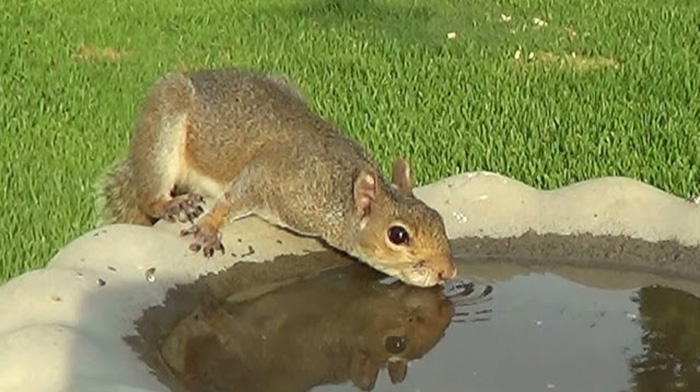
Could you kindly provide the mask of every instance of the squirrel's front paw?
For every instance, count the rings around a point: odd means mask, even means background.
[[[195,224],[189,228],[185,229],[180,232],[181,236],[194,235],[195,241],[190,244],[189,249],[197,253],[201,249],[205,257],[211,257],[215,251],[220,250],[224,254],[225,250],[221,240],[221,234],[217,229],[204,225]]]
[[[200,205],[204,203],[203,197],[197,194],[183,194],[175,197],[167,203],[162,214],[162,218],[172,222],[176,221],[185,222],[189,222],[191,223],[204,212],[203,207]]]

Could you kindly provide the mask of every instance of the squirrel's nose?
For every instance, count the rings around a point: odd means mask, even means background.
[[[450,263],[443,267],[438,271],[438,277],[442,280],[448,280],[453,278],[456,276],[457,272],[455,265],[451,262]]]

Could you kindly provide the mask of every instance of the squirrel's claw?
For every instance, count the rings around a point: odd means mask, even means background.
[[[200,250],[201,249],[201,245],[197,243],[192,243],[189,247],[190,250],[194,252],[196,252]]]
[[[162,218],[171,222],[178,221],[183,223],[187,222],[191,223],[205,211],[201,205],[204,204],[204,200],[202,196],[197,194],[186,194],[177,196],[170,200],[163,211]]]
[[[190,244],[189,249],[194,252],[201,250],[206,258],[213,256],[215,251],[219,251],[223,254],[225,253],[225,249],[221,241],[220,234],[217,229],[209,229],[195,224],[187,229],[183,229],[180,233],[181,236],[194,235],[195,241]]]
[[[206,245],[203,249],[203,253],[205,257],[209,257],[213,256],[214,252],[218,250],[220,250],[222,254],[225,254],[225,250],[223,245],[218,239],[216,242],[210,245]]]
[[[186,229],[184,229],[180,231],[180,235],[183,236],[191,235],[195,234],[195,235],[201,231],[200,227],[197,225],[192,225],[192,226]]]

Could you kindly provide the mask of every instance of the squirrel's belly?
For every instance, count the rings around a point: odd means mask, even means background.
[[[200,194],[206,197],[216,198],[224,193],[226,188],[227,183],[223,183],[205,175],[193,169],[188,169],[181,177],[178,182],[181,185],[192,191]]]

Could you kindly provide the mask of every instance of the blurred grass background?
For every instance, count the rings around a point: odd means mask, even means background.
[[[107,167],[124,154],[138,107],[149,85],[162,73],[193,68],[235,66],[289,74],[307,93],[320,114],[337,123],[371,149],[386,170],[397,154],[410,158],[420,184],[465,171],[486,170],[502,173],[545,190],[600,176],[621,175],[636,178],[684,198],[696,194],[700,188],[700,3],[695,0],[618,0],[614,1],[582,0],[296,0],[208,2],[200,1],[136,1],[62,2],[57,0],[13,1],[0,2],[0,185],[0,203],[6,210],[0,217],[0,282],[32,268],[40,267],[67,242],[95,226],[94,183]]]

